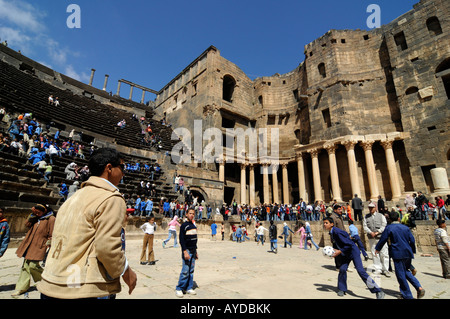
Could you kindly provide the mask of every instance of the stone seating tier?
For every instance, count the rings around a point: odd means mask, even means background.
[[[141,144],[141,127],[138,121],[132,121],[132,113],[104,104],[87,97],[74,94],[69,90],[64,90],[42,81],[35,76],[20,70],[0,60],[0,103],[9,109],[13,109],[19,112],[31,112],[37,117],[46,122],[53,121],[57,123],[67,124],[112,138],[119,144],[141,149],[150,148]],[[155,119],[153,130],[159,134],[162,138],[163,151],[171,149],[174,144],[171,140],[171,129],[161,125]],[[57,107],[48,104],[48,98],[50,94],[59,98],[61,104]],[[127,123],[125,128],[119,129],[116,124],[124,118]],[[154,114],[149,111],[149,115]]]

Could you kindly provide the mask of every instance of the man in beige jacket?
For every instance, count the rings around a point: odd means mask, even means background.
[[[120,277],[128,286],[130,295],[136,285],[136,275],[128,265],[121,237],[126,215],[126,204],[117,187],[123,176],[124,165],[119,152],[113,149],[103,148],[93,153],[88,164],[92,176],[82,184],[80,189],[62,205],[57,214],[54,228],[51,248],[48,255],[45,269],[38,287],[43,299],[50,298],[70,299],[87,298],[114,298],[121,290]]]

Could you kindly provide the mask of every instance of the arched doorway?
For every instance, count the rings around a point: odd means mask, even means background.
[[[223,100],[227,101],[231,103],[232,101],[234,91],[236,84],[236,82],[234,78],[230,75],[225,75],[223,79]]]
[[[206,204],[208,204],[208,197],[206,193],[201,188],[197,187],[192,187],[191,185],[190,189],[192,194],[192,199],[197,198],[197,203],[201,204],[203,200]]]

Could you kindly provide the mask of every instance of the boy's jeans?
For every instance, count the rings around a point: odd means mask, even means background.
[[[177,286],[176,285],[176,290],[185,291],[187,291],[193,289],[193,277],[195,265],[195,252],[190,252],[192,251],[187,250],[190,257],[190,259],[186,261],[182,255],[182,268]]]

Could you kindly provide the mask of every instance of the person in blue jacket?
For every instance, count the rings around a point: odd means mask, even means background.
[[[60,186],[60,190],[59,195],[63,197],[64,201],[67,200],[68,192],[69,194],[68,187],[65,183],[62,183]]]
[[[375,248],[375,254],[379,254],[379,252],[389,239],[391,244],[390,256],[394,262],[395,272],[400,288],[401,297],[405,299],[414,299],[408,284],[409,281],[417,291],[417,299],[421,298],[425,295],[425,291],[421,286],[420,282],[415,277],[409,270],[416,251],[415,244],[415,240],[410,230],[407,226],[400,223],[399,218],[399,214],[395,211],[391,211],[389,216],[392,221],[384,230],[380,239]]]
[[[235,234],[237,243],[241,243],[242,241],[242,228],[240,227],[242,227],[240,224],[239,226],[236,230],[236,233]]]
[[[135,215],[140,215],[141,213],[141,202],[142,200],[140,196],[138,196],[135,202]]]
[[[288,241],[289,231],[294,234],[294,233],[289,227],[285,221],[284,225],[282,235],[284,235],[284,248],[286,248],[288,244],[292,249],[292,243]]]
[[[334,220],[330,217],[324,217],[323,222],[324,228],[329,231],[333,247],[335,251],[332,257],[339,258],[338,292],[338,296],[345,296],[347,289],[347,272],[350,261],[353,261],[359,276],[364,282],[371,292],[376,294],[377,299],[384,299],[385,294],[372,278],[368,275],[363,266],[359,249],[355,243],[351,239],[348,233],[344,230],[334,227]]]
[[[10,230],[9,225],[5,217],[4,216],[4,209],[0,207],[0,257],[2,257],[7,249],[10,241]]]
[[[146,202],[145,211],[145,216],[147,216],[148,217],[152,215],[153,205],[153,201],[150,199],[152,198],[148,198]]]
[[[170,204],[168,200],[169,199],[166,199],[163,205],[164,215],[166,217],[171,217],[169,212],[170,210]]]

